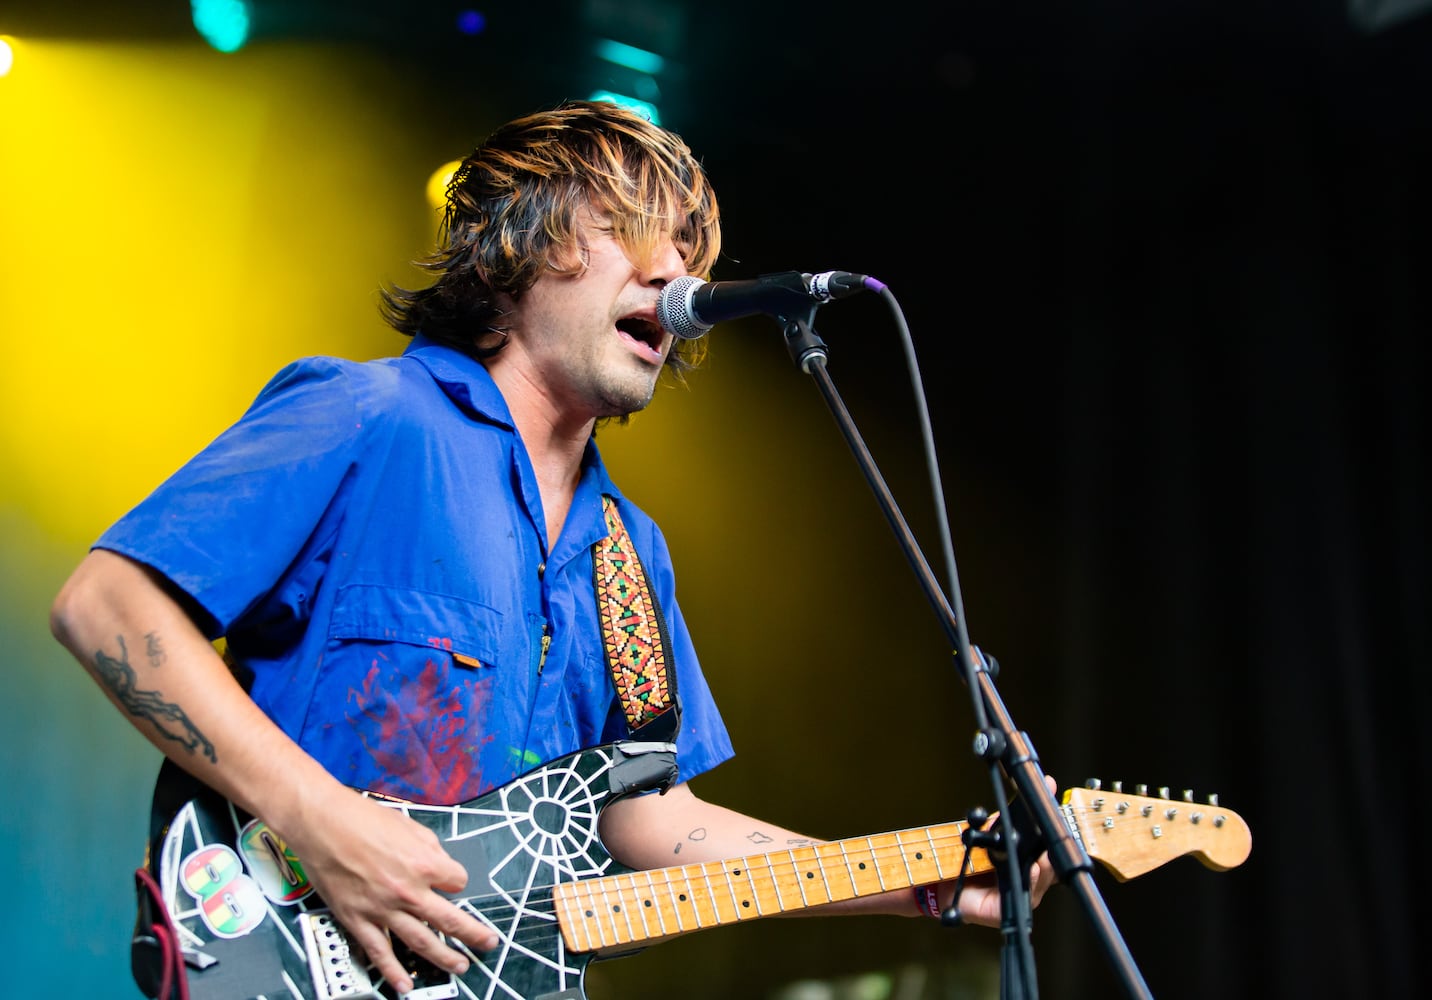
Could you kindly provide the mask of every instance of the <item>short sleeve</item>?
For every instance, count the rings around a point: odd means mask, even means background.
[[[115,551],[155,569],[192,598],[213,620],[200,624],[217,636],[264,597],[292,568],[333,507],[364,438],[362,382],[373,378],[355,363],[329,358],[308,358],[287,366],[268,383],[245,414],[111,527],[97,540],[95,547]]]

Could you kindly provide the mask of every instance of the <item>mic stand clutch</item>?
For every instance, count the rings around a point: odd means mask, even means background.
[[[993,850],[1002,905],[1001,994],[1004,1000],[1037,1000],[1037,981],[1030,938],[1032,920],[1028,879],[1029,863],[1046,851],[1059,880],[1076,894],[1129,997],[1152,997],[1092,878],[1093,863],[1070,830],[1044,780],[1029,736],[1016,728],[993,682],[995,666],[970,642],[962,612],[958,615],[941,589],[826,369],[827,347],[812,327],[819,303],[812,302],[801,315],[779,315],[788,352],[800,370],[812,376],[877,499],[925,593],[937,613],[955,649],[956,662],[970,692],[978,726],[973,750],[994,769],[997,765],[1014,782],[1019,796],[1012,805],[1005,802],[1003,784],[996,778],[992,784],[1000,812],[997,829],[983,832],[974,822],[966,832],[967,842]]]

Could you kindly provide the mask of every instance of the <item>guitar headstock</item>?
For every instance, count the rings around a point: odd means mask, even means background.
[[[1222,871],[1241,865],[1251,852],[1251,833],[1245,821],[1234,812],[1220,805],[1215,794],[1202,803],[1194,802],[1192,792],[1184,792],[1181,799],[1170,798],[1167,788],[1160,789],[1157,797],[1147,796],[1147,786],[1137,786],[1137,794],[1126,794],[1118,781],[1106,790],[1095,780],[1087,788],[1068,788],[1061,798],[1067,815],[1075,825],[1087,853],[1111,871],[1121,881],[1132,879],[1181,856],[1192,854],[1207,868]]]

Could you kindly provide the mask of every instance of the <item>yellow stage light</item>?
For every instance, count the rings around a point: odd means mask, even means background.
[[[426,194],[429,204],[438,210],[442,210],[446,202],[446,189],[452,177],[461,164],[462,160],[452,160],[437,168],[430,177],[426,186]]]

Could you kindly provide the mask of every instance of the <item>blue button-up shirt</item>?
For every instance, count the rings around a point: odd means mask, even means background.
[[[334,358],[304,358],[277,374],[242,418],[106,532],[95,544],[153,567],[194,600],[207,635],[226,637],[230,656],[252,674],[251,696],[283,730],[344,783],[430,803],[463,802],[560,755],[627,735],[605,657],[595,595],[591,546],[606,535],[601,495],[613,495],[668,623],[682,713],[677,757],[683,781],[732,756],[729,739],[697,661],[676,597],[670,555],[659,529],[611,483],[594,443],[589,443],[574,501],[555,547],[549,541],[533,468],[500,392],[481,363],[419,336],[400,357],[362,363]]]

